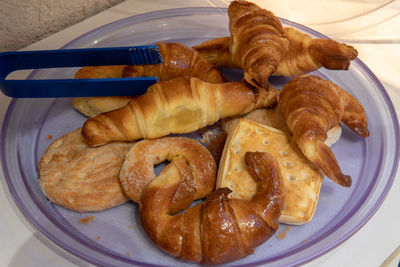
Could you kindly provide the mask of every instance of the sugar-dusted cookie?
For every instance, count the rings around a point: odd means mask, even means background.
[[[129,143],[117,142],[96,148],[90,147],[85,143],[81,134],[81,129],[77,129],[55,140],[48,148],[39,163],[40,176],[39,181],[41,188],[48,199],[55,203],[71,210],[80,212],[101,211],[121,204],[129,200],[124,194],[120,185],[118,175],[126,154],[134,143]]]

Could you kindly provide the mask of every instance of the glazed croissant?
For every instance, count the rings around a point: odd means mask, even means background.
[[[265,152],[246,152],[245,161],[251,174],[259,184],[258,190],[254,197],[249,201],[237,199],[228,199],[227,195],[231,192],[229,188],[221,188],[208,195],[206,201],[188,209],[186,212],[171,216],[169,211],[173,195],[180,182],[180,170],[184,168],[185,162],[173,162],[163,169],[161,174],[147,186],[142,196],[140,204],[140,215],[143,228],[152,240],[156,244],[164,251],[182,260],[198,262],[208,265],[215,264],[221,264],[241,258],[253,253],[253,249],[267,240],[274,234],[278,227],[278,221],[284,202],[284,187],[278,163],[271,155]]]
[[[96,146],[119,140],[135,140],[143,138],[154,138],[163,136],[173,133],[188,133],[214,123],[223,118],[247,113],[259,107],[270,106],[276,104],[279,91],[273,88],[267,91],[263,89],[256,91],[250,86],[243,82],[235,82],[216,84],[205,82],[197,78],[180,77],[170,80],[157,83],[149,87],[148,91],[143,95],[135,98],[126,106],[120,109],[101,114],[86,121],[82,129],[82,134],[89,145]]]
[[[244,1],[233,1],[228,8],[229,22],[229,26],[231,37],[227,39],[222,39],[217,41],[229,41],[229,44],[224,42],[221,48],[226,52],[222,53],[217,56],[226,66],[236,66],[244,69],[244,80],[254,86],[260,88],[268,88],[268,77],[275,72],[284,53],[288,46],[288,42],[284,36],[283,28],[279,20],[269,11],[260,8],[256,5],[250,2]],[[204,55],[202,46],[213,45],[208,43],[195,47],[206,59],[211,59]],[[220,50],[217,43],[213,48]],[[227,49],[229,49],[229,53],[226,53]]]
[[[159,81],[163,81],[182,76],[187,76],[196,77],[204,81],[212,83],[221,83],[225,82],[225,79],[215,66],[200,56],[198,52],[192,48],[179,43],[157,43],[163,60],[163,64],[147,65],[126,66],[122,73],[123,77],[131,77],[154,76],[158,77]]]
[[[293,134],[295,141],[306,157],[313,163],[322,169],[323,172],[336,183],[346,187],[350,187],[352,182],[350,176],[343,174],[334,155],[328,146],[323,143],[327,137],[327,131],[336,126],[342,121],[359,135],[365,138],[369,135],[365,111],[359,101],[337,85],[329,81],[320,78],[316,76],[302,76],[292,80],[283,87],[278,105],[278,107],[282,113],[290,130]]]

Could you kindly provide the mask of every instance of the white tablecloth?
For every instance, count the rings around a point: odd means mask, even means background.
[[[349,239],[338,247],[326,254],[307,264],[307,266],[378,266],[383,263],[400,244],[400,178],[398,173],[393,185],[384,203],[366,225]],[[0,266],[85,266],[90,265],[66,252],[54,245],[29,225],[14,204],[6,187],[2,171],[0,171],[1,186],[0,193]],[[398,113],[400,108],[400,44],[394,41],[387,43],[391,36],[399,37],[398,30],[400,26],[400,15],[385,22],[357,33],[341,36],[345,41],[354,40],[352,44],[359,52],[359,57],[377,76],[381,81],[390,95]],[[226,6],[225,1],[211,1],[189,0],[185,1],[143,0],[128,0],[97,15],[25,48],[25,50],[56,49],[73,39],[88,31],[110,22],[140,13],[170,8],[196,6]],[[0,94],[0,122],[2,121],[10,99]],[[13,76],[25,77],[26,72],[19,72]],[[398,260],[395,260],[393,266],[397,266]],[[271,11],[279,13],[279,9]],[[366,38],[369,42],[365,43]]]

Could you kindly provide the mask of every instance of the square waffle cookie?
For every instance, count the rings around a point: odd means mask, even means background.
[[[229,132],[223,152],[219,168],[216,187],[218,188],[225,187],[231,188],[232,192],[228,197],[250,200],[256,192],[256,183],[248,171],[244,161],[245,152],[252,151],[268,152],[278,160],[285,185],[286,191],[285,206],[279,221],[287,224],[300,225],[311,221],[313,217],[317,204],[319,198],[319,194],[324,175],[317,167],[308,161],[299,149],[290,134],[281,131],[267,126],[262,125],[251,120],[241,118]]]

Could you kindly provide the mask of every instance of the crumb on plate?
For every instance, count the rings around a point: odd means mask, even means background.
[[[277,233],[276,237],[279,239],[283,239],[286,238],[287,234],[287,233],[290,229],[290,226],[287,226],[287,227],[278,233]]]
[[[79,224],[80,223],[88,224],[92,222],[90,221],[92,221],[97,217],[95,216],[88,216],[86,217],[85,217],[79,220]]]

